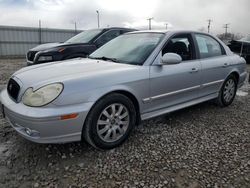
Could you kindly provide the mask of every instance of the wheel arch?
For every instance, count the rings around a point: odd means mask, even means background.
[[[230,72],[227,77],[230,77],[228,76],[232,75],[236,78],[237,82],[237,84],[238,84],[240,76],[240,73],[236,70],[234,70]]]
[[[141,121],[140,114],[140,107],[139,103],[137,99],[132,93],[125,90],[117,90],[110,93],[118,93],[124,95],[130,99],[134,105],[136,110],[136,125],[139,125]]]
[[[106,93],[100,96],[95,102],[92,106],[89,111],[91,111],[94,107],[97,102],[108,95],[113,94],[111,93],[116,93],[121,94],[127,97],[131,100],[135,107],[136,113],[136,125],[139,125],[141,121],[140,110],[140,105],[138,100],[134,94],[132,94],[132,92],[122,89],[115,89],[117,90],[113,90]]]

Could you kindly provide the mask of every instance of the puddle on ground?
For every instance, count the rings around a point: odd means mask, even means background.
[[[237,91],[236,95],[239,96],[243,97],[248,95],[248,92],[243,91],[239,90],[240,91]]]

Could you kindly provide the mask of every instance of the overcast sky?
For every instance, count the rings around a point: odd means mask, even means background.
[[[148,29],[148,24],[147,18],[153,17],[152,26],[153,29],[164,29],[167,22],[170,29],[180,29],[207,30],[207,20],[212,18],[211,31],[215,34],[224,32],[223,25],[230,22],[228,31],[233,33],[250,34],[250,24],[248,19],[250,18],[250,0],[0,0],[0,25],[13,25],[34,27],[38,26],[38,20],[41,19],[43,27],[54,28],[67,28],[74,29],[74,22],[77,22],[77,29],[87,29],[97,27],[97,15],[96,10],[100,11],[100,23],[101,27],[114,26],[120,26],[131,27],[141,29]]]

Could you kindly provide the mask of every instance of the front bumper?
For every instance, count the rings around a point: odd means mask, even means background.
[[[25,106],[24,104],[20,103],[16,103],[10,99],[5,89],[0,94],[0,105],[3,109],[5,117],[7,120],[18,133],[25,138],[31,141],[39,143],[63,143],[77,141],[81,141],[82,128],[86,117],[93,103],[91,102],[86,103],[67,106],[42,107],[38,108]],[[73,113],[78,113],[77,117],[73,119],[61,120],[62,115],[72,114]]]
[[[63,60],[63,54],[60,53],[56,51],[50,51],[48,52],[40,51],[36,53],[32,61],[27,58],[27,66],[29,66],[39,64],[47,63],[52,62],[59,61]],[[42,56],[49,56],[53,58],[51,60],[47,60],[39,61],[39,58]]]

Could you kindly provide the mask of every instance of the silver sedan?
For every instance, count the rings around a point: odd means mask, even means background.
[[[60,143],[78,141],[84,139],[95,148],[109,149],[119,145],[126,140],[133,127],[141,121],[206,101],[215,99],[220,106],[228,106],[233,102],[237,88],[241,87],[246,77],[246,63],[244,59],[234,54],[216,37],[203,33],[188,31],[139,31],[125,34],[111,41],[93,53],[87,59],[77,59],[54,63],[23,68],[12,75],[5,90],[0,93],[1,108],[4,115],[18,133],[25,138],[38,143]]]

